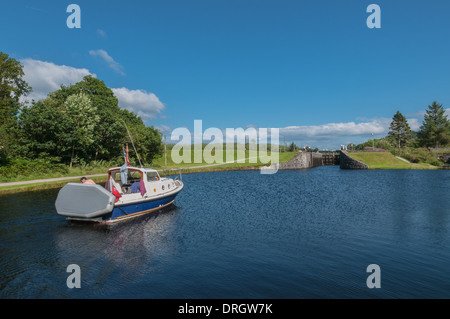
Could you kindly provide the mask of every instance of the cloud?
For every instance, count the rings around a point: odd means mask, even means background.
[[[147,120],[156,118],[156,116],[164,110],[165,106],[158,98],[155,94],[147,92],[143,90],[131,90],[127,88],[123,87],[121,88],[113,88],[112,90],[114,94],[119,100],[119,106],[133,112],[139,116],[141,116],[143,120]]]
[[[409,125],[411,130],[413,131],[417,131],[419,130],[421,125],[422,125],[422,121],[418,121],[420,120],[416,118],[408,118],[407,121]]]
[[[105,31],[101,29],[97,29],[96,33],[102,38],[107,38],[106,32]]]
[[[88,75],[97,76],[91,73],[88,69],[82,68],[76,68],[64,65],[57,65],[53,63],[28,58],[22,60],[24,75],[24,80],[31,86],[33,90],[26,98],[29,102],[33,99],[36,101],[46,98],[49,93],[59,89],[63,85],[68,86],[76,83],[82,81],[84,76]],[[143,90],[133,90],[124,87],[120,88],[113,88],[111,89],[117,98],[121,107],[132,111],[146,120],[153,119],[164,110],[165,106],[155,94],[147,92]]]
[[[292,126],[281,128],[281,134],[289,135],[293,135],[305,137],[325,137],[348,136],[354,136],[372,134],[381,134],[386,132],[386,128],[382,121],[372,121],[374,122],[357,123],[353,122],[343,123],[332,123],[320,125],[312,126]]]
[[[63,65],[57,65],[53,63],[28,58],[21,60],[24,72],[24,80],[31,86],[33,90],[26,98],[26,100],[38,100],[46,98],[48,93],[57,90],[63,85],[67,86],[78,82],[82,80],[84,76],[88,75],[97,76],[91,73],[88,69],[82,68],[81,69]]]
[[[172,130],[169,126],[162,124],[161,124],[154,127],[160,131],[160,132],[165,133],[168,137],[169,135],[168,139],[171,137],[169,136]]]
[[[288,145],[293,141],[300,146],[308,145],[324,149],[333,149],[338,148],[342,144],[346,145],[350,143],[358,144],[372,138],[372,133],[375,138],[380,138],[386,136],[389,129],[390,119],[380,118],[358,123],[353,122],[337,123],[329,123],[320,125],[306,126],[291,126],[280,128],[280,144],[284,143],[284,139]]]
[[[418,131],[420,128],[423,122],[425,114],[426,114],[426,110],[423,110],[412,113],[408,113],[406,114],[408,123],[412,131]],[[446,108],[445,111],[444,115],[446,115],[450,121],[450,108]]]
[[[99,57],[105,61],[108,65],[109,68],[122,75],[126,75],[123,71],[123,66],[114,60],[105,50],[100,49],[98,50],[90,50],[89,53],[92,56]]]

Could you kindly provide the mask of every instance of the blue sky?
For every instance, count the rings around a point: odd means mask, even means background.
[[[450,108],[450,1],[360,1],[213,0],[151,1],[33,1],[17,0],[3,5],[0,16],[0,43],[0,50],[21,61],[25,66],[26,78],[34,89],[32,97],[41,98],[62,84],[76,83],[86,74],[93,74],[114,91],[122,107],[131,109],[142,116],[146,123],[170,131],[178,127],[187,127],[193,131],[194,119],[203,120],[203,128],[216,127],[221,129],[254,126],[264,128],[277,127],[288,142],[324,148],[339,148],[339,144],[359,143],[371,138],[371,131],[378,137],[385,137],[392,115],[399,109],[408,119],[412,127],[417,128],[428,105],[435,100]],[[81,29],[68,29],[66,7],[73,2],[81,7]],[[373,2],[381,7],[381,29],[368,29],[366,7]]]

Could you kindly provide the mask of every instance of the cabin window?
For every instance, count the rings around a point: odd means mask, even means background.
[[[147,172],[147,181],[150,182],[158,181],[159,178],[157,172]]]
[[[115,182],[121,182],[121,177],[120,172],[116,173],[118,172],[115,172],[111,174]]]
[[[129,169],[127,179],[128,179],[128,183],[139,182],[141,179],[141,173],[138,171],[130,171]]]

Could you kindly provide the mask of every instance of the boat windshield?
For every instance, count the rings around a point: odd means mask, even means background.
[[[129,184],[133,184],[135,182],[139,182],[141,179],[141,173],[138,171],[130,171],[130,170],[128,171],[127,180]]]
[[[149,182],[158,181],[159,179],[158,173],[153,171],[149,172],[147,172],[147,181]]]

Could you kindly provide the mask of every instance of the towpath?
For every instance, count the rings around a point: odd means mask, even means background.
[[[41,179],[25,181],[10,182],[4,183],[0,183],[0,187],[9,186],[22,185],[39,183],[52,182],[61,181],[66,180],[79,179],[84,176],[89,178],[94,177],[105,176],[108,174],[97,174],[93,175],[73,176],[61,177],[57,178]],[[222,163],[202,165],[189,167],[182,167],[180,168],[184,170],[187,169],[192,169],[203,168],[222,165],[227,164],[238,162],[242,162],[251,159],[258,158],[256,157],[253,157],[249,158],[232,161],[230,161]],[[172,170],[180,170],[177,168],[175,169],[169,169]],[[159,170],[162,171],[164,170]]]

